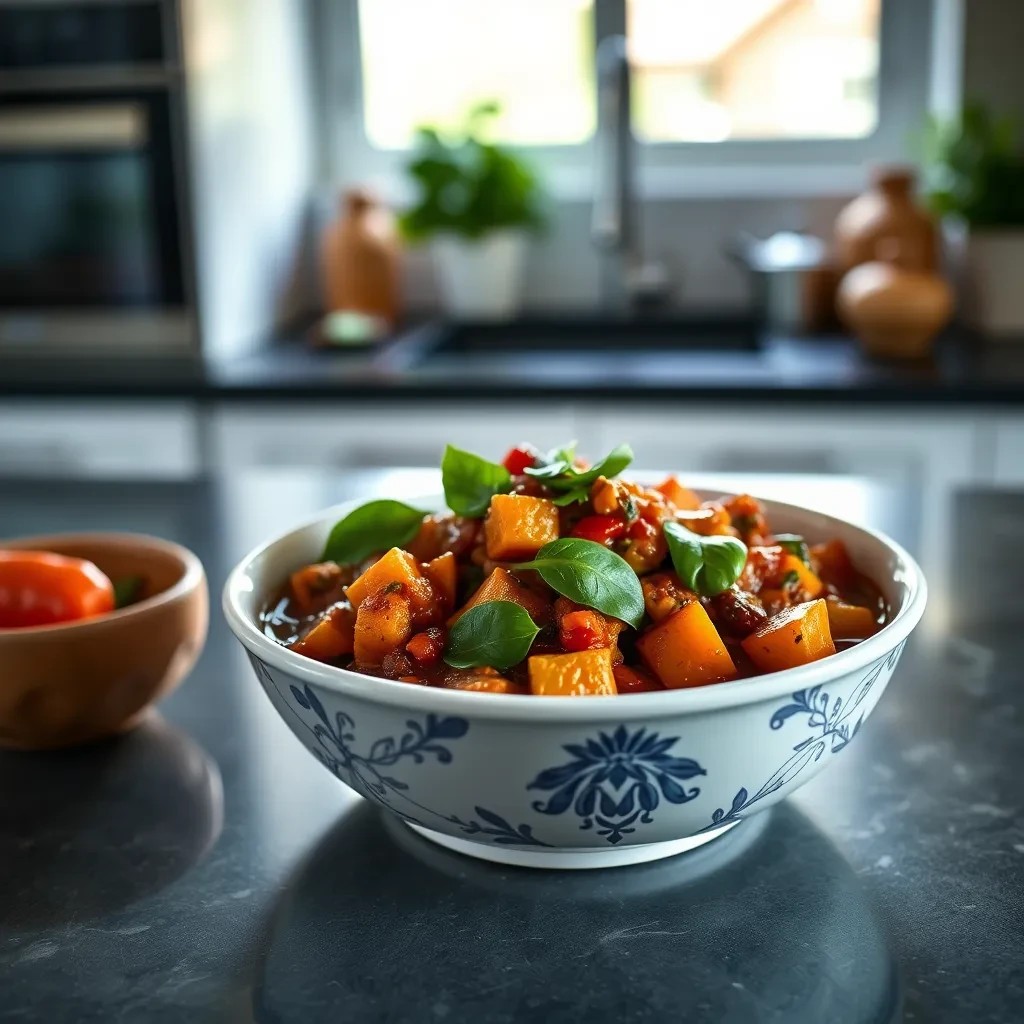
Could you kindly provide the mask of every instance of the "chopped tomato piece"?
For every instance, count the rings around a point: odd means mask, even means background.
[[[0,551],[0,628],[33,627],[92,617],[112,611],[115,606],[114,589],[110,580],[93,562],[47,552],[23,550]]]
[[[627,523],[622,515],[611,514],[586,516],[578,521],[571,531],[573,537],[587,540],[606,545],[624,536],[631,527],[627,527]],[[642,521],[637,520],[634,526],[638,525]]]
[[[534,467],[537,460],[538,452],[529,445],[513,447],[506,455],[503,461],[504,468],[513,476],[523,475],[526,469]]]

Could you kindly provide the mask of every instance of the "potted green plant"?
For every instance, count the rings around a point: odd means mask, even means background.
[[[457,134],[444,137],[435,127],[419,127],[413,156],[407,169],[419,193],[416,202],[400,216],[401,231],[410,242],[431,241],[443,303],[450,314],[462,318],[505,319],[517,310],[527,235],[543,228],[540,187],[533,173],[515,154],[482,138],[488,123],[500,112],[497,104],[489,101],[474,108]]]
[[[954,224],[954,233],[962,236],[962,307],[965,321],[993,335],[1024,335],[1024,155],[1012,120],[996,117],[981,104],[967,104],[958,118],[944,121],[932,120],[925,135],[926,180],[930,204],[936,212]]]

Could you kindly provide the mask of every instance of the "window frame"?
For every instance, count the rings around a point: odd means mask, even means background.
[[[872,133],[858,139],[818,139],[726,140],[719,142],[636,142],[638,194],[641,199],[682,199],[699,197],[845,195],[862,187],[865,164],[911,158],[913,134],[921,129],[940,79],[931,65],[941,24],[935,8],[944,0],[881,0],[878,90],[880,115]],[[402,172],[408,151],[376,149],[365,132],[362,90],[362,56],[359,44],[358,0],[321,0],[318,15],[313,21],[321,68],[320,92],[323,132],[322,170],[326,180],[369,180],[390,196],[406,198],[407,188]],[[520,147],[524,155],[542,172],[551,195],[561,200],[588,200],[592,193],[593,139],[573,145]],[[594,0],[594,47],[605,37],[626,32],[626,0]]]

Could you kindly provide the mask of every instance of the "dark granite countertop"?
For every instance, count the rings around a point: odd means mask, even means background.
[[[942,339],[933,358],[923,363],[883,363],[866,358],[855,342],[846,338],[757,337],[748,325],[724,323],[705,328],[681,328],[681,344],[646,347],[643,340],[620,349],[575,347],[564,351],[542,350],[535,342],[539,335],[557,334],[559,321],[524,321],[523,348],[507,344],[499,350],[453,351],[438,357],[423,359],[447,328],[430,324],[411,329],[374,350],[341,351],[312,348],[301,338],[273,345],[252,355],[219,362],[160,358],[81,358],[0,354],[0,397],[167,398],[206,400],[312,399],[435,400],[502,397],[524,400],[651,399],[702,401],[742,400],[767,402],[797,398],[804,402],[1020,406],[1024,401],[1024,344],[996,343],[958,333]],[[578,333],[580,323],[568,321]]]
[[[1024,829],[1020,783],[1024,768],[1022,596],[1016,578],[1024,549],[1024,494],[960,494],[950,520],[955,537],[990,537],[991,545],[952,545],[957,593],[933,593],[930,608],[877,711],[839,761],[780,806],[693,854],[634,868],[561,874],[497,867],[448,853],[383,820],[315,763],[274,712],[216,611],[208,646],[191,678],[130,736],[79,751],[42,755],[0,752],[0,1021],[411,1021],[705,1021],[710,1022],[1019,1021],[1024,1000]],[[0,536],[65,529],[121,528],[161,533],[193,547],[206,563],[215,595],[233,561],[257,540],[322,506],[371,489],[381,479],[350,475],[343,480],[291,473],[185,484],[149,485],[0,481]],[[850,507],[851,493],[869,520],[913,548],[924,509],[918,494],[849,480],[789,479],[804,502],[831,511]]]

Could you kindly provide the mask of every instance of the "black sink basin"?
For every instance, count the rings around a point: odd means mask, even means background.
[[[437,374],[457,366],[461,373],[471,372],[563,376],[569,373],[604,376],[630,372],[633,367],[655,360],[666,367],[680,360],[690,362],[699,356],[757,353],[759,346],[757,328],[752,320],[733,318],[622,318],[588,315],[571,317],[525,318],[503,323],[443,322],[428,324],[395,341],[381,360],[393,369],[416,369]]]

